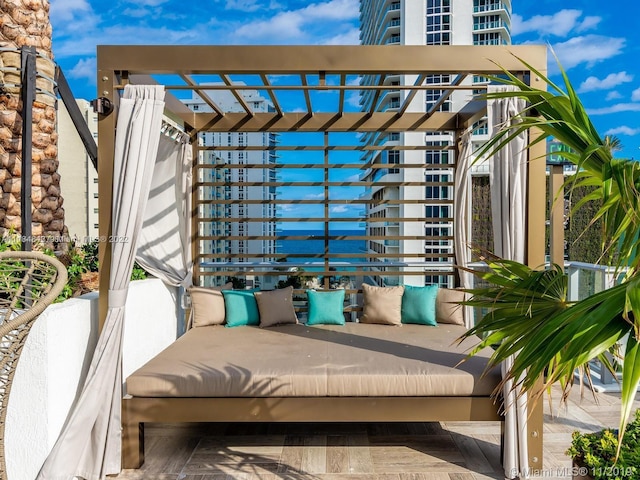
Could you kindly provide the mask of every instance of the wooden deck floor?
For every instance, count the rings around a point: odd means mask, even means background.
[[[378,424],[239,424],[151,425],[146,427],[146,462],[141,470],[124,470],[117,478],[123,480],[273,480],[277,479],[342,480],[475,480],[504,478],[499,458],[499,424],[490,422],[456,423]],[[576,387],[567,408],[559,409],[555,405],[553,417],[547,404],[545,408],[544,449],[544,469],[536,478],[570,479],[570,462],[564,454],[574,430],[591,431],[606,426],[617,426],[619,416],[619,394],[598,394],[598,405],[589,394],[582,399]]]

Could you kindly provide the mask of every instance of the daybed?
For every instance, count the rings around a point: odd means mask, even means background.
[[[456,367],[472,345],[470,340],[459,347],[452,342],[466,330],[462,325],[442,324],[435,327],[419,325],[390,326],[347,322],[346,325],[284,325],[267,328],[248,326],[229,328],[220,325],[194,328],[126,379],[128,394],[123,401],[123,467],[139,468],[144,460],[144,422],[321,422],[426,421],[500,421],[498,406],[490,396],[500,380],[499,372],[494,370],[483,376],[489,350]]]

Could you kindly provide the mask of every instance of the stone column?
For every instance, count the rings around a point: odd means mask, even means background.
[[[22,119],[23,107],[21,99],[21,58],[19,50],[23,46],[35,46],[38,56],[36,62],[38,90],[52,94],[38,93],[33,104],[32,115],[33,134],[32,139],[33,150],[32,199],[32,230],[34,236],[48,235],[59,238],[65,233],[63,201],[60,190],[60,177],[58,173],[56,115],[53,78],[55,70],[51,48],[51,29],[48,0],[0,0],[0,66],[4,68],[0,73],[0,186],[2,190],[0,201],[0,234],[10,228],[21,232],[21,205],[20,201],[22,165]]]

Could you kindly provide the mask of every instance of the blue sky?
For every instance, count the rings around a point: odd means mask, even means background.
[[[189,2],[174,0],[51,0],[51,17],[54,29],[53,49],[56,61],[61,65],[77,98],[95,98],[95,46],[101,44],[358,44],[358,0],[318,0],[314,2],[295,0],[202,0]],[[513,0],[513,44],[540,43],[552,45],[579,92],[601,134],[613,134],[620,138],[624,148],[617,156],[640,158],[640,68],[639,64],[640,30],[637,25],[637,2],[630,0],[607,2],[592,0],[558,2],[554,0]]]

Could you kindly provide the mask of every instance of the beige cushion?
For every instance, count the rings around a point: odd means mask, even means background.
[[[192,318],[192,327],[199,327],[211,325],[220,325],[224,323],[225,319],[225,308],[224,299],[221,290],[230,290],[234,287],[231,282],[219,287],[190,287],[188,291],[191,298]]]
[[[346,322],[346,325],[281,325],[263,329],[253,326],[234,328],[212,326],[189,331],[127,379],[127,394],[144,397],[248,397],[381,396],[489,396],[501,380],[499,367],[483,375],[491,349],[484,349],[464,363],[458,364],[478,342],[478,338],[470,338],[459,344],[454,341],[466,331],[465,327],[457,325],[442,325],[438,328],[428,329],[421,325],[405,324],[401,329],[381,325]]]
[[[293,304],[293,286],[271,291],[259,292],[254,292],[259,312],[260,320],[259,327],[269,327],[280,324],[296,324],[298,321]]]
[[[437,323],[448,324],[465,325],[464,318],[464,307],[456,302],[465,301],[466,293],[460,290],[440,288],[437,295],[436,302],[436,319]]]
[[[360,320],[363,323],[369,323],[393,325],[402,325],[401,320],[401,314],[402,298],[404,291],[404,286],[388,287],[379,287],[363,284],[363,314]]]

